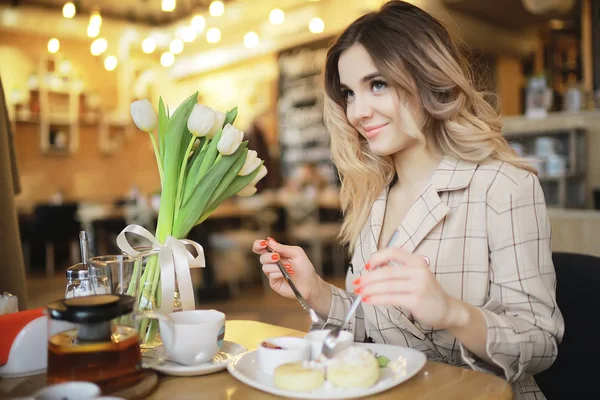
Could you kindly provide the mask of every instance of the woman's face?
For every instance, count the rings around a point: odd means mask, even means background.
[[[381,76],[363,45],[357,43],[350,48],[341,53],[338,64],[338,68],[342,93],[347,102],[346,115],[349,122],[368,142],[372,152],[381,156],[392,155],[417,143],[416,139],[407,135],[401,120],[400,113],[401,101],[394,87],[389,86],[385,79]],[[415,120],[419,124],[418,107],[409,102],[408,109]]]

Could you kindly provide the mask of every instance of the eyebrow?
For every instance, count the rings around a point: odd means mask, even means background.
[[[361,79],[361,82],[368,82],[377,77],[380,77],[381,75],[380,73],[376,71],[365,76]],[[348,89],[348,86],[343,83],[340,82],[340,87],[343,88]]]

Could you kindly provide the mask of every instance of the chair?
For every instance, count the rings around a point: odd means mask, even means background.
[[[600,348],[597,343],[600,330],[600,258],[581,254],[554,252],[553,259],[557,277],[557,302],[565,321],[565,334],[563,340],[558,347],[558,355],[554,364],[547,370],[534,376],[537,383],[548,400],[573,398],[577,399],[598,398],[599,390],[597,384],[597,363],[600,358]]]

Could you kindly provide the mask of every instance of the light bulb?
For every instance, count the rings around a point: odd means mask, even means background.
[[[257,33],[253,32],[248,32],[244,37],[244,43],[245,47],[249,48],[253,48],[257,46],[259,43],[259,37]]]
[[[206,24],[206,20],[204,16],[201,15],[197,15],[192,18],[191,25],[195,28],[198,33],[202,32],[205,28]]]
[[[60,48],[60,43],[58,39],[56,38],[51,38],[48,42],[47,47],[49,52],[53,54],[57,52]]]
[[[117,58],[116,57],[111,55],[111,56],[106,57],[106,58],[104,61],[104,65],[106,70],[108,71],[112,71],[116,69],[118,62]]]
[[[88,37],[93,38],[97,37],[98,36],[100,31],[100,27],[99,25],[89,24],[87,28],[87,33]]]
[[[224,13],[224,3],[218,0],[215,0],[210,3],[209,8],[209,12],[211,16],[213,16],[218,17],[223,15]]]
[[[176,1],[174,0],[162,0],[161,7],[162,11],[167,12],[171,12],[175,10],[176,6]]]
[[[68,2],[64,4],[62,11],[65,18],[73,18],[76,12],[76,8],[74,4],[72,2]]]
[[[91,14],[89,24],[92,25],[97,25],[99,28],[102,24],[102,18],[99,12],[97,11],[95,11]]]
[[[169,67],[173,65],[174,61],[175,58],[173,53],[169,52],[166,52],[162,54],[160,60],[161,65],[165,67]]]
[[[219,29],[217,28],[211,28],[207,31],[206,36],[206,38],[209,43],[216,43],[220,41],[221,37],[221,33]]]
[[[322,33],[324,30],[324,24],[323,20],[317,17],[314,18],[309,21],[309,28],[310,32],[315,33]]]
[[[196,38],[197,34],[195,28],[191,26],[183,28],[183,29],[181,33],[181,38],[182,38],[184,42],[189,43],[193,42]]]
[[[183,41],[179,39],[173,39],[170,43],[169,50],[174,54],[179,54],[183,51],[184,45]]]
[[[147,38],[142,41],[142,49],[144,53],[149,54],[153,53],[155,51],[156,47],[156,43],[154,39],[150,37]]]
[[[106,39],[104,38],[96,38],[92,43],[90,48],[91,52],[92,55],[96,56],[100,55],[106,51],[107,49],[108,44]]]
[[[285,16],[284,12],[280,9],[272,9],[269,15],[269,19],[272,24],[281,24],[285,21]]]

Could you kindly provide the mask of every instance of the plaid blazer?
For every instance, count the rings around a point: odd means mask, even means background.
[[[504,162],[493,160],[480,164],[465,162],[446,156],[435,170],[428,185],[410,209],[398,229],[401,236],[395,246],[429,258],[432,272],[448,294],[480,308],[487,323],[487,353],[494,365],[486,364],[467,349],[447,330],[438,330],[414,320],[411,315],[399,307],[361,304],[349,327],[357,341],[370,341],[406,346],[422,351],[431,359],[447,363],[495,373],[512,382],[515,399],[539,399],[544,398],[531,375],[549,368],[557,356],[557,344],[563,338],[564,322],[555,300],[556,277],[551,257],[551,230],[542,189],[535,175]],[[388,186],[374,203],[367,223],[360,234],[346,279],[347,291],[331,286],[333,300],[327,322],[337,324],[342,321],[354,297],[352,280],[369,272],[363,267],[377,248],[386,206]]]

